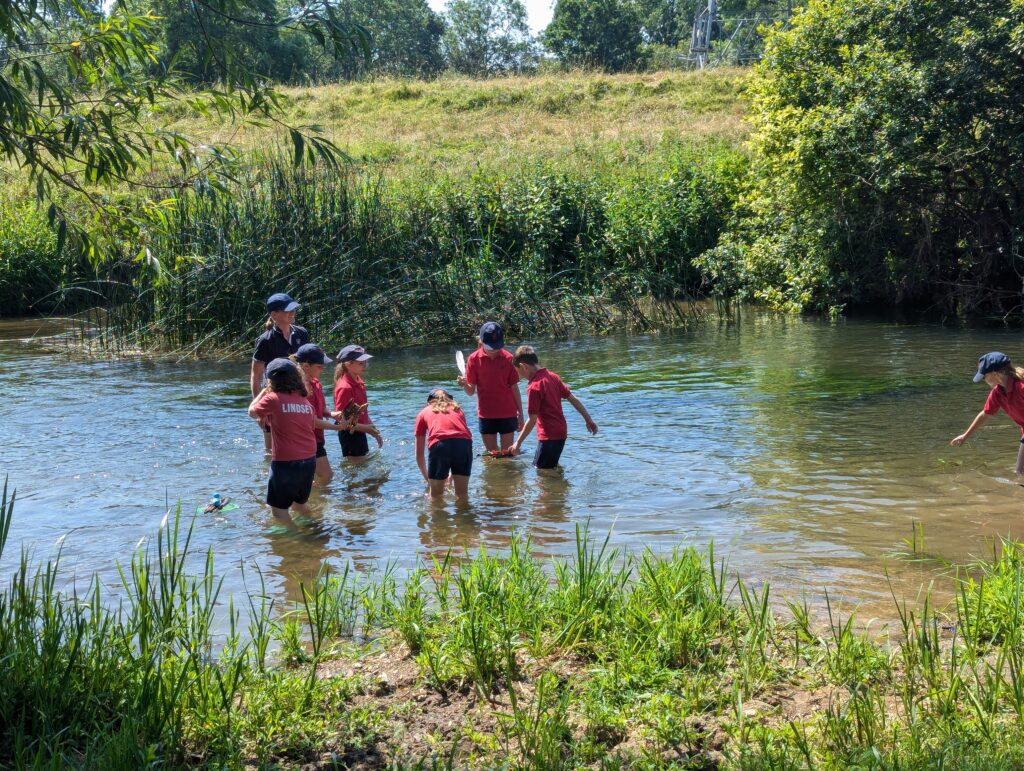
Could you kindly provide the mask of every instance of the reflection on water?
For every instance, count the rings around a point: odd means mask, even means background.
[[[387,443],[362,466],[342,465],[336,440],[326,446],[339,471],[328,486],[313,490],[311,516],[298,534],[277,532],[262,504],[268,470],[259,433],[246,415],[248,362],[68,361],[27,340],[38,324],[0,323],[0,419],[6,440],[0,449],[0,469],[20,491],[2,577],[14,570],[19,542],[45,558],[62,535],[65,565],[81,577],[97,571],[109,586],[117,583],[116,561],[127,562],[137,542],[154,534],[169,501],[189,512],[215,492],[233,497],[240,509],[196,518],[193,540],[197,555],[211,548],[228,590],[237,593],[258,569],[278,600],[298,600],[301,586],[320,571],[352,561],[360,569],[383,563],[411,566],[417,555],[504,547],[517,529],[529,535],[541,555],[571,555],[576,525],[589,521],[592,534],[612,531],[615,545],[666,552],[679,543],[711,543],[745,577],[820,599],[823,589],[889,615],[888,568],[898,597],[937,575],[927,566],[888,559],[921,520],[928,551],[952,562],[986,554],[992,536],[1020,535],[1024,490],[1011,476],[1018,432],[1005,416],[994,420],[964,449],[946,445],[979,410],[986,392],[970,380],[978,353],[997,348],[1022,359],[1014,333],[850,321],[834,323],[747,313],[737,322],[700,324],[687,331],[657,336],[537,342],[543,362],[565,378],[602,428],[588,437],[576,412],[567,411],[571,434],[559,472],[538,474],[529,464],[533,439],[516,459],[476,458],[467,506],[431,504],[415,462],[412,423],[432,386],[454,382],[453,345],[377,353],[366,376],[372,410]]]

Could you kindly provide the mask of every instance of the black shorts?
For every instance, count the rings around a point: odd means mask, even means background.
[[[294,503],[303,504],[308,500],[313,482],[316,466],[315,458],[293,461],[272,461],[267,494],[267,503],[274,508],[287,509]]]
[[[315,458],[323,457],[327,457],[325,442],[317,442],[317,446]]]
[[[339,431],[338,436],[342,451],[343,457],[359,457],[366,456],[369,452],[369,448],[366,433],[358,431],[354,432],[344,431]]]
[[[502,418],[481,418],[479,420],[479,431],[481,435],[502,434],[515,433],[518,429],[518,420],[516,417]]]
[[[448,478],[449,473],[461,476],[470,476],[472,464],[472,440],[458,438],[441,440],[428,449],[428,478],[432,480],[444,480]]]
[[[533,459],[533,465],[538,468],[544,469],[548,469],[557,467],[566,439],[560,440],[546,440],[538,441],[537,447]]]

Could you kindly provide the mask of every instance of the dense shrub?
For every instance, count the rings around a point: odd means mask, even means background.
[[[880,303],[939,308],[972,315],[1011,314],[1021,321],[1022,230],[1024,223],[1024,66],[1024,4],[993,0],[957,3],[927,0],[812,0],[787,29],[772,34],[751,88],[754,97],[751,181],[732,234],[700,262],[719,288],[792,308],[828,309],[850,304]]]
[[[71,250],[58,250],[55,231],[49,226],[44,212],[31,199],[13,199],[0,197],[0,315],[13,316],[73,309],[78,297],[69,298],[69,288],[84,277],[87,272],[84,262],[75,257]]]

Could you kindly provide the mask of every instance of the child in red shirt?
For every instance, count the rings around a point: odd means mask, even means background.
[[[512,448],[514,454],[519,454],[523,442],[536,424],[538,444],[532,464],[539,469],[548,469],[557,467],[567,436],[567,427],[561,403],[565,398],[581,415],[590,434],[597,434],[598,427],[582,404],[570,391],[558,375],[540,366],[538,357],[533,347],[525,345],[518,348],[513,357],[513,361],[520,375],[528,380],[527,391],[527,409],[529,417]]]
[[[982,411],[978,414],[964,433],[952,439],[950,445],[960,446],[979,428],[987,422],[988,418],[1002,409],[1023,429],[1015,470],[1018,475],[1024,474],[1024,369],[1014,367],[1006,355],[999,352],[991,352],[980,357],[977,372],[974,377],[975,384],[984,380],[991,389]]]
[[[505,453],[512,445],[513,433],[523,428],[523,415],[522,402],[518,386],[519,376],[512,362],[512,356],[504,348],[504,335],[502,327],[497,322],[489,321],[481,326],[478,338],[480,347],[467,358],[465,375],[457,377],[457,382],[468,395],[478,394],[479,429],[488,453],[497,453],[499,449]]]
[[[336,412],[344,412],[350,404],[361,405],[368,405],[367,393],[362,376],[366,370],[368,360],[373,357],[360,346],[350,345],[340,349],[338,360],[343,375],[334,383],[334,403]],[[367,433],[375,437],[379,447],[384,444],[379,432],[370,419],[368,408],[364,407],[347,429],[338,433],[343,455],[351,462],[360,462],[365,459],[369,452]]]
[[[307,399],[307,393],[296,365],[289,358],[279,358],[271,361],[266,368],[267,387],[250,403],[248,415],[269,425],[272,437],[272,458],[267,499],[275,518],[287,525],[293,525],[288,509],[293,508],[300,513],[308,513],[307,503],[316,467],[316,446],[314,409]]]
[[[328,484],[333,477],[333,471],[327,455],[324,430],[342,431],[348,429],[349,425],[341,412],[328,412],[322,386],[319,379],[323,372],[325,365],[331,362],[320,347],[312,343],[303,345],[291,357],[296,363],[307,392],[307,397],[314,410],[316,445],[316,466],[315,479],[323,485]]]
[[[465,499],[468,495],[468,483],[472,465],[472,439],[463,411],[448,392],[436,387],[428,394],[427,405],[417,416],[414,427],[417,462],[424,478],[428,483],[430,497],[435,500],[443,497],[446,481],[451,477],[457,499]],[[428,446],[428,460],[424,459],[424,446]]]

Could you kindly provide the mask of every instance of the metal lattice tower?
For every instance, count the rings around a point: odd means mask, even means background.
[[[749,64],[759,59],[761,52],[761,38],[758,32],[759,27],[772,25],[777,22],[787,23],[792,13],[792,0],[765,1],[754,10],[745,10],[742,16],[727,16],[720,13],[718,0],[707,0],[707,5],[697,11],[693,25],[689,52],[685,60],[699,69],[724,64]]]

